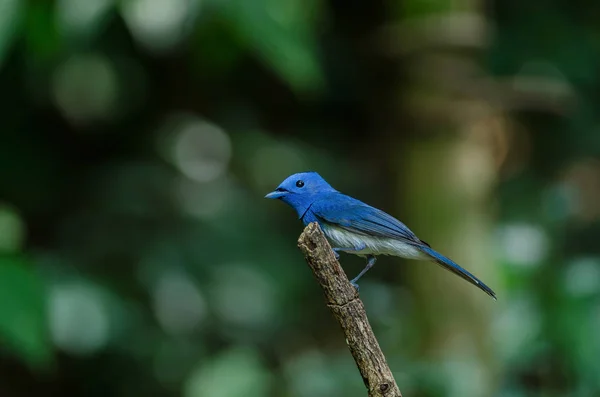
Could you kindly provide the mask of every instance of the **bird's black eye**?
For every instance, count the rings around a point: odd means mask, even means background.
[[[298,180],[296,183],[296,185],[298,188],[302,188],[304,186],[304,182],[302,180]]]

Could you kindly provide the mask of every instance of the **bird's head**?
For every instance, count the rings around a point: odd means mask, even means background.
[[[272,192],[266,195],[265,198],[270,199],[279,199],[294,208],[301,219],[306,211],[318,196],[320,194],[335,191],[317,172],[304,172],[291,175],[287,178]]]

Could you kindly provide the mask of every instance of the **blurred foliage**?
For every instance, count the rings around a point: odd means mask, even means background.
[[[3,303],[0,307],[0,331],[6,344],[8,345],[26,361],[36,366],[47,362],[51,347],[48,342],[44,304],[44,294],[43,285],[36,274],[32,273],[31,266],[23,258],[13,255],[7,255],[0,258],[0,299]]]
[[[290,173],[316,169],[337,188],[396,215],[433,246],[447,245],[464,258],[483,252],[487,263],[464,263],[499,292],[497,303],[434,266],[384,257],[364,280],[361,290],[373,326],[402,391],[408,396],[591,396],[600,394],[600,159],[599,107],[600,6],[590,2],[455,1],[185,0],[0,0],[0,334],[0,396],[95,396],[328,397],[365,395],[362,380],[295,244],[301,226],[290,209],[261,198]],[[342,256],[344,267],[353,276],[363,263],[359,258]],[[461,223],[476,224],[477,245]],[[472,197],[486,198],[480,208]]]

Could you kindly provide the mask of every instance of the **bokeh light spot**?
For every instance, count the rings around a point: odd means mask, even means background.
[[[169,333],[179,335],[192,333],[199,325],[206,315],[206,303],[198,288],[187,275],[181,272],[171,271],[166,273],[159,279],[154,291],[154,309],[159,321],[163,328]]]
[[[84,355],[91,354],[105,346],[108,341],[110,328],[108,308],[102,296],[97,290],[90,286],[78,283],[67,285],[55,285],[50,292],[49,307],[50,327],[52,338],[56,346],[69,353]]]
[[[248,327],[261,326],[272,320],[275,313],[274,303],[276,299],[272,284],[261,274],[250,265],[240,264],[238,265],[221,265],[215,270],[214,291],[213,296],[215,309],[220,317],[229,323]]]
[[[96,23],[106,14],[112,4],[114,4],[114,0],[58,0],[56,6],[56,11],[57,21],[60,28],[67,32],[75,34],[85,34],[95,27]]]
[[[268,397],[271,379],[269,373],[262,363],[258,354],[254,349],[244,348],[234,348],[223,353],[202,365],[193,372],[186,383],[184,391],[184,397],[202,397],[206,396],[217,397]]]
[[[331,366],[326,357],[322,352],[315,350],[309,350],[292,358],[285,363],[284,372],[287,380],[289,381],[293,396],[300,397],[326,397],[336,394],[337,387],[336,382],[338,380],[331,376],[331,371],[328,370]]]
[[[20,250],[23,244],[25,236],[25,225],[18,213],[14,209],[4,205],[0,205],[0,252],[16,252]]]
[[[165,145],[171,148],[171,152],[167,154],[184,175],[193,181],[204,183],[212,181],[220,177],[226,172],[231,156],[231,142],[229,136],[220,127],[191,115],[173,116],[163,127],[164,133],[162,137],[171,142],[160,142],[159,146]]]
[[[137,41],[150,50],[161,51],[169,48],[178,43],[192,27],[193,16],[198,12],[200,0],[171,0],[167,1],[157,0],[129,0],[122,3],[123,16],[130,30]]]
[[[182,176],[177,182],[177,197],[184,211],[192,216],[204,219],[209,219],[223,213],[227,207],[232,193],[232,186],[226,178],[222,178],[206,183],[197,183]]]
[[[518,91],[526,93],[537,93],[545,95],[548,100],[558,100],[572,94],[573,88],[569,81],[561,70],[553,63],[541,59],[532,61],[525,62],[513,78],[513,86]]]
[[[447,356],[439,365],[438,371],[443,378],[445,384],[448,389],[446,396],[477,397],[485,395],[486,385],[490,382],[486,377],[486,371],[477,357],[463,352],[455,352]]]
[[[497,241],[499,242],[502,257],[512,265],[526,267],[531,267],[539,265],[546,255],[549,248],[548,236],[542,228],[534,225],[526,224],[508,224],[499,228]]]
[[[544,191],[542,199],[543,210],[547,218],[554,221],[564,221],[574,214],[577,207],[577,195],[578,191],[576,187],[565,183],[559,183],[550,187]]]
[[[116,113],[116,106],[118,98],[118,76],[113,66],[106,57],[95,54],[73,56],[59,66],[54,75],[53,86],[54,98],[57,105],[65,117],[75,123],[81,123],[95,121],[104,121],[112,119]]]
[[[541,331],[542,321],[540,315],[541,312],[528,295],[523,295],[519,296],[513,295],[505,308],[494,318],[493,328],[496,351],[503,360],[509,362],[519,358],[526,358],[528,349],[534,349],[532,342],[537,340]]]
[[[579,297],[591,295],[600,291],[600,260],[597,258],[580,258],[570,263],[566,270],[566,273],[564,278],[566,290],[573,296]]]

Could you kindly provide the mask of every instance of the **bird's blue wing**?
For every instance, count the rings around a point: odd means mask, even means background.
[[[325,196],[314,202],[309,210],[320,220],[326,222],[359,234],[397,239],[402,240],[414,245],[428,245],[419,239],[408,227],[398,220],[390,215],[376,208],[370,206],[360,201],[340,193],[336,193]]]
[[[482,290],[495,299],[496,295],[489,287],[472,274],[448,258],[435,251],[425,242],[421,240],[404,224],[390,215],[382,211],[350,197],[337,192],[333,194],[328,194],[313,203],[309,209],[316,219],[327,224],[332,224],[358,234],[397,239],[416,247],[444,268],[454,273]]]

